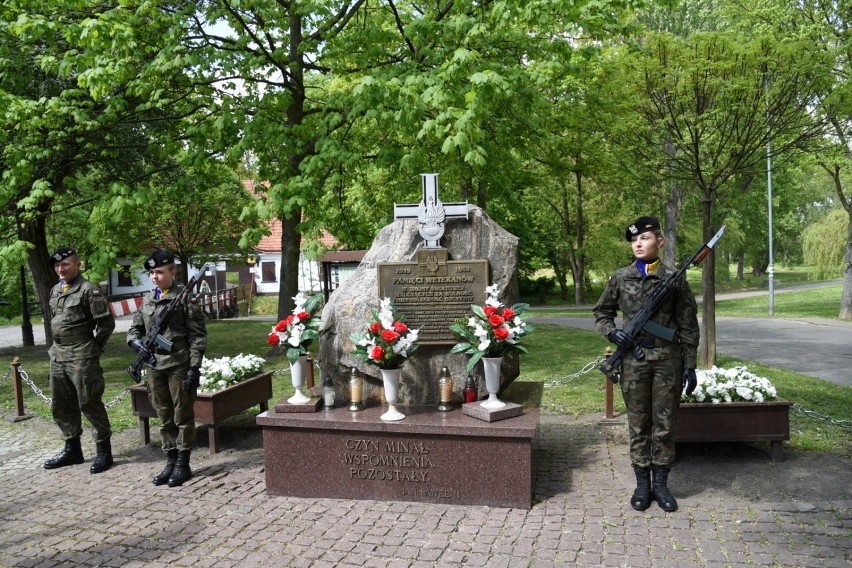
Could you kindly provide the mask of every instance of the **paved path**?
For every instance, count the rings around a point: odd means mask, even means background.
[[[624,440],[597,425],[597,417],[574,419],[564,415],[543,415],[535,451],[534,504],[530,510],[414,503],[291,498],[266,494],[261,441],[257,428],[234,426],[221,428],[223,452],[208,455],[206,430],[202,429],[192,463],[196,476],[182,488],[154,487],[149,479],[161,469],[161,451],[124,442],[114,468],[95,477],[88,473],[93,443],[84,441],[87,464],[48,471],[40,465],[58,449],[53,427],[36,419],[14,425],[0,420],[0,566],[118,566],[127,567],[212,566],[414,567],[453,566],[513,567],[597,566],[791,566],[848,567],[852,561],[852,476],[847,459],[789,452],[786,461],[770,464],[765,450],[745,446],[720,456],[686,445],[669,483],[682,505],[678,513],[666,514],[655,505],[645,512],[636,512],[626,505],[634,483]]]

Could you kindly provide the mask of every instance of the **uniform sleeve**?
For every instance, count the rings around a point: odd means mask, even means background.
[[[200,367],[207,347],[207,336],[205,318],[203,311],[195,298],[192,298],[187,305],[187,317],[186,321],[189,345],[190,345],[190,366]]]
[[[675,311],[675,321],[682,348],[683,367],[693,369],[697,367],[697,352],[700,336],[700,332],[697,315],[697,303],[685,277],[678,280],[677,303]]]
[[[99,288],[95,288],[88,292],[88,300],[90,312],[95,322],[95,338],[102,351],[105,349],[106,345],[116,326],[115,320],[109,308],[109,304]]]
[[[605,336],[607,336],[616,329],[615,319],[619,305],[619,299],[620,293],[618,284],[614,274],[610,278],[602,294],[593,310],[596,320],[596,330]]]
[[[134,340],[144,338],[147,334],[143,314],[140,309],[134,313],[134,316],[126,337],[126,343],[129,345]]]

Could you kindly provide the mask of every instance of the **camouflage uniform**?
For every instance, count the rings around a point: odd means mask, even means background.
[[[161,423],[162,450],[167,451],[175,448],[186,452],[193,448],[196,436],[193,406],[196,394],[194,389],[187,390],[183,384],[190,366],[200,367],[207,344],[207,336],[204,314],[194,299],[187,299],[184,306],[172,312],[165,329],[160,332],[167,339],[174,343],[170,354],[159,348],[154,349],[156,368],[147,367],[149,398]],[[128,344],[136,339],[143,340],[160,311],[184,288],[176,284],[168,293],[158,299],[154,290],[149,293],[136,313],[126,339]]]
[[[620,384],[627,409],[630,435],[630,458],[635,467],[669,466],[674,462],[676,417],[682,386],[682,373],[684,368],[695,369],[699,331],[695,298],[684,278],[679,278],[667,300],[651,319],[662,326],[676,330],[674,341],[670,342],[645,332],[638,338],[646,359],[640,362],[630,353],[626,353],[623,359]],[[611,276],[605,289],[593,311],[596,317],[596,329],[606,336],[616,329],[615,320],[618,308],[622,311],[625,327],[640,310],[643,301],[658,284],[672,271],[662,264],[644,279],[635,262],[620,269]]]
[[[53,417],[66,441],[82,435],[82,412],[93,426],[95,442],[104,442],[110,439],[111,431],[108,415],[102,400],[105,387],[103,374],[99,359],[115,327],[115,321],[105,297],[97,286],[79,275],[67,284],[71,287],[64,292],[62,282],[52,288],[49,302],[52,315],[50,324],[54,342],[49,349],[50,365],[51,408]]]

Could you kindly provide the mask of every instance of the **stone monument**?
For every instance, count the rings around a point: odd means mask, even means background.
[[[471,303],[483,303],[487,284],[499,285],[501,300],[508,305],[517,302],[517,238],[506,232],[478,208],[464,203],[441,204],[437,192],[437,174],[423,175],[423,198],[419,204],[395,206],[395,221],[380,232],[353,278],[332,294],[322,314],[319,360],[323,376],[334,381],[338,403],[319,412],[289,413],[271,409],[256,417],[263,430],[264,468],[267,490],[273,494],[311,498],[370,499],[525,508],[532,507],[533,444],[538,428],[542,383],[521,381],[508,385],[518,374],[518,357],[506,357],[501,368],[506,397],[524,405],[523,412],[510,420],[484,421],[459,410],[467,356],[449,353],[456,339],[444,329],[455,320],[468,317]],[[422,327],[426,339],[402,367],[399,402],[406,405],[404,421],[383,421],[382,388],[378,370],[354,357],[350,334],[364,331],[371,308],[378,308],[381,294],[393,298],[409,324]],[[349,404],[350,369],[354,366],[369,381],[365,406]],[[454,379],[456,409],[438,409],[441,368],[446,366]],[[354,390],[362,390],[358,373],[351,380]]]
[[[322,374],[333,378],[338,399],[349,400],[348,380],[350,368],[355,367],[368,383],[365,394],[368,404],[380,404],[382,389],[378,369],[352,356],[351,332],[363,332],[372,308],[377,310],[380,297],[391,297],[411,328],[420,328],[420,347],[403,366],[400,388],[400,404],[416,406],[437,406],[439,402],[439,380],[442,367],[447,367],[454,380],[454,398],[460,402],[466,371],[467,355],[448,353],[457,340],[447,327],[458,320],[466,320],[470,313],[470,305],[484,303],[486,286],[495,282],[501,291],[501,301],[508,305],[517,302],[517,239],[492,220],[478,207],[464,203],[442,203],[438,197],[437,174],[423,174],[422,198],[419,204],[395,206],[395,221],[381,230],[353,276],[331,296],[323,311],[318,359]],[[519,375],[517,354],[507,356],[502,367],[501,384],[503,388]],[[484,390],[481,365],[474,369],[481,394]]]

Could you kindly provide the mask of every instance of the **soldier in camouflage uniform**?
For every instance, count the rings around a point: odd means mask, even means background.
[[[115,322],[107,301],[98,286],[88,281],[79,274],[81,263],[74,248],[58,248],[49,259],[61,281],[51,291],[49,304],[52,315],[50,322],[53,342],[49,350],[50,364],[51,411],[65,441],[65,446],[61,453],[44,463],[46,470],[83,463],[84,459],[81,447],[82,422],[81,413],[93,425],[97,454],[90,468],[91,473],[101,473],[113,465],[111,449],[111,429],[106,409],[102,401],[105,385],[99,359],[115,327]]]
[[[660,263],[658,252],[665,242],[657,218],[641,217],[627,228],[625,234],[637,261],[618,270],[611,276],[603,293],[594,309],[596,328],[612,342],[626,350],[621,368],[621,389],[627,410],[630,439],[630,456],[637,481],[637,487],[631,499],[631,506],[639,511],[647,509],[653,499],[667,512],[676,511],[677,503],[667,487],[668,474],[675,458],[675,432],[681,389],[690,394],[696,385],[695,367],[699,333],[696,302],[685,278],[679,279],[667,300],[652,317],[653,322],[675,331],[674,341],[669,341],[644,331],[637,341],[646,357],[640,362],[633,354],[633,341],[614,323],[618,309],[622,311],[624,327],[640,311],[643,301],[673,270]]]
[[[204,313],[194,297],[187,296],[186,303],[172,313],[161,335],[173,343],[170,353],[157,347],[153,353],[157,366],[147,368],[147,383],[150,401],[160,419],[162,448],[166,455],[166,465],[162,472],[153,478],[154,485],[180,486],[192,476],[189,460],[196,436],[194,412],[193,408],[200,379],[200,367],[207,344],[207,337]],[[175,283],[176,272],[174,255],[170,251],[157,250],[144,263],[156,288],[147,295],[135,316],[126,338],[127,342],[144,360],[150,355],[141,342],[155,322],[158,315],[184,287]]]

